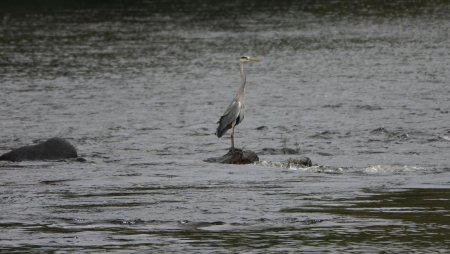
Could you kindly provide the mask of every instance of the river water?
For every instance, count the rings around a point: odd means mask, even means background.
[[[0,9],[0,125],[1,129],[0,152],[59,136],[68,139],[87,161],[0,162],[0,252],[133,252],[194,253],[329,252],[436,252],[446,253],[450,248],[450,4],[446,1],[364,1],[250,1],[240,2],[190,1],[94,1],[46,1],[42,4],[5,1]],[[247,66],[247,118],[236,128],[236,146],[255,151],[262,161],[252,165],[224,165],[204,162],[206,158],[224,155],[231,144],[228,136],[218,139],[214,134],[217,121],[239,87],[239,57],[244,54],[261,57],[262,63]],[[307,155],[315,165],[308,168],[284,167],[282,161]]]

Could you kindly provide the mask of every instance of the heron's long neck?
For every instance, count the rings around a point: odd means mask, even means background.
[[[239,93],[243,95],[245,92],[246,76],[245,77],[244,64],[242,63],[240,63],[240,69],[241,81],[240,90],[239,88]]]

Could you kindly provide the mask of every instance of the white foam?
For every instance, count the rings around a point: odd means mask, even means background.
[[[343,172],[343,168],[338,168],[327,166],[319,165],[315,165],[310,167],[306,167],[298,166],[294,164],[285,162],[274,162],[264,160],[259,162],[256,164],[261,165],[267,167],[279,168],[284,169],[293,170],[297,170],[307,172],[327,173],[334,174],[339,174]]]
[[[387,174],[398,173],[411,172],[415,172],[425,170],[424,168],[415,166],[402,165],[372,165],[365,168],[363,168],[363,172],[371,174]]]

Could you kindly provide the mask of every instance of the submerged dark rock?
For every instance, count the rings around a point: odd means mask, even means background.
[[[77,152],[74,146],[64,139],[60,138],[52,138],[46,141],[35,145],[25,146],[15,149],[0,156],[0,160],[13,161],[36,160],[53,160],[58,159],[77,158]]]
[[[209,158],[204,161],[209,162],[216,163],[233,164],[250,164],[259,161],[259,159],[256,153],[252,151],[246,150],[246,151],[239,149],[236,148],[233,150],[230,149],[228,153],[220,157]]]
[[[370,133],[373,134],[388,133],[388,132],[384,127],[381,127],[377,128],[371,131]]]
[[[310,158],[306,157],[302,157],[298,159],[289,158],[286,162],[286,166],[287,168],[294,167],[310,167],[312,166],[312,162]]]

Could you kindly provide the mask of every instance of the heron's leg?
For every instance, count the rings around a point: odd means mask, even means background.
[[[231,150],[234,151],[234,136],[235,126],[235,122],[232,123],[231,139]]]

